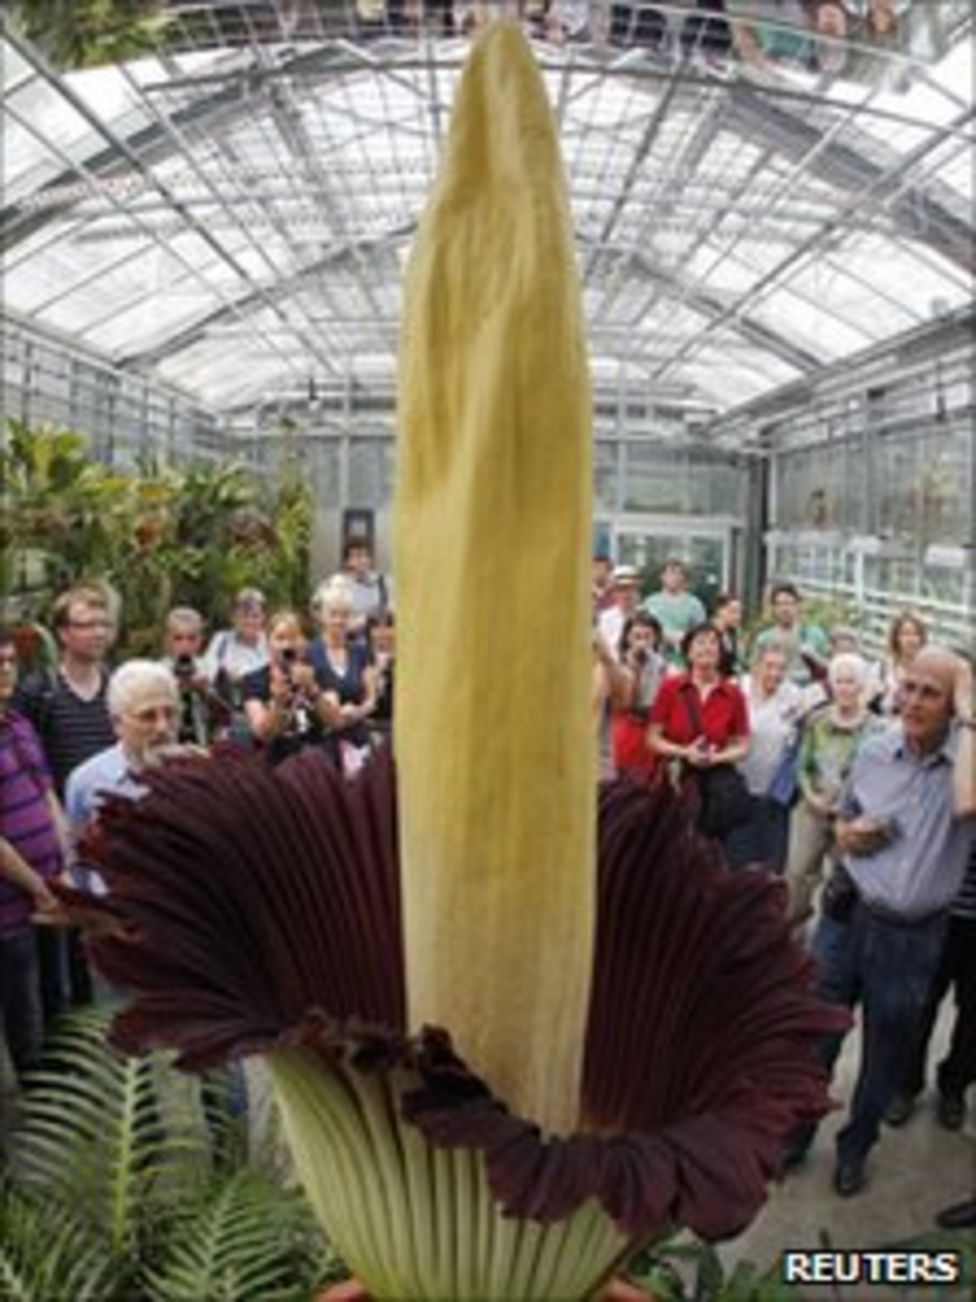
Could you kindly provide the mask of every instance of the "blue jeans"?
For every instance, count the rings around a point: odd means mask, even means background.
[[[956,1011],[948,1053],[938,1066],[936,1080],[940,1094],[951,1099],[962,1099],[968,1086],[976,1080],[976,918],[950,914],[945,944],[919,1025],[907,1076],[901,1084],[901,1092],[913,1097],[924,1088],[929,1043],[941,1002],[952,985],[955,991]]]
[[[14,1066],[19,1074],[37,1065],[42,1037],[42,1018],[37,951],[33,929],[29,927],[11,936],[0,937],[0,1030],[3,1034]]]
[[[944,913],[914,925],[901,925],[877,918],[859,902],[848,919],[841,921],[822,916],[813,939],[813,951],[819,967],[818,992],[826,1001],[852,1008],[862,1005],[862,1040],[860,1065],[848,1121],[836,1136],[839,1160],[862,1160],[878,1139],[885,1110],[902,1083],[945,938],[947,917]],[[831,1070],[841,1047],[843,1035],[826,1037],[821,1056],[827,1069]]]

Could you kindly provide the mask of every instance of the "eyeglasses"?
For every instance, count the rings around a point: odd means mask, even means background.
[[[177,707],[169,705],[163,706],[151,706],[129,712],[127,716],[130,721],[138,725],[149,726],[162,722],[171,723],[177,716]]]

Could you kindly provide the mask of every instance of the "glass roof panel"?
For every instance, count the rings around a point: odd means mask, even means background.
[[[792,286],[773,290],[751,309],[751,319],[773,331],[781,329],[784,321],[789,321],[789,339],[819,359],[830,362],[870,346],[877,339],[874,333],[846,322],[827,309],[818,306],[815,295],[804,291],[801,299]],[[825,272],[822,280],[827,281],[829,275]]]
[[[390,377],[395,366],[401,269],[442,145],[466,41],[392,37],[360,42],[333,5],[308,2],[285,24],[285,6],[226,4],[220,9],[187,0],[180,9],[179,39],[189,48],[126,65],[57,75],[30,54],[12,51],[7,97],[15,111],[4,125],[6,304],[199,393],[204,402],[238,405],[244,390],[294,386],[304,375]],[[745,401],[930,317],[932,304],[964,304],[971,274],[972,120],[967,120],[969,59],[959,4],[949,0],[960,36],[954,49],[933,63],[950,26],[906,14],[904,51],[854,50],[842,77],[790,67],[758,75],[729,63],[660,59],[645,49],[535,43],[563,137],[595,374],[669,383],[724,408]],[[77,112],[73,95],[103,124],[100,131]],[[37,192],[56,177],[55,194]]]
[[[104,138],[77,107],[36,75],[4,95],[4,106],[17,122],[29,122],[31,131],[15,132],[8,143],[5,132],[4,157],[5,201],[9,203],[63,169],[55,154],[63,154],[74,160],[83,160],[105,143]],[[112,67],[85,70],[72,74],[72,89],[86,102],[97,106],[98,117],[124,136],[147,122],[147,113],[137,102],[121,73]],[[45,149],[39,141],[48,141],[51,147]]]

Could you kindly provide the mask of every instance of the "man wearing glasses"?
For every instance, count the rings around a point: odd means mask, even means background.
[[[58,798],[63,800],[68,775],[79,765],[116,741],[106,702],[108,672],[105,662],[111,631],[108,607],[104,596],[96,587],[78,586],[63,593],[53,604],[52,625],[59,649],[59,661],[56,671],[32,673],[23,680],[14,701],[15,708],[30,720],[41,740]],[[68,997],[63,934],[46,931],[41,938],[41,979],[45,1024],[64,1010]],[[90,980],[76,938],[71,939],[70,986],[73,1002],[90,1002]]]
[[[106,599],[96,588],[75,587],[62,594],[53,606],[52,625],[59,649],[59,664],[54,675],[32,674],[26,678],[17,696],[17,708],[30,719],[42,740],[58,796],[62,797],[69,772],[98,751],[113,743],[114,735],[106,703],[108,673],[105,662],[111,630]]]

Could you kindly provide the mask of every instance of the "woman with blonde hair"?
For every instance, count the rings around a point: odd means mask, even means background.
[[[882,713],[889,715],[900,713],[899,690],[904,674],[928,639],[928,628],[920,616],[907,609],[902,611],[895,617],[890,625],[887,642],[887,654],[884,664],[884,693],[882,703]]]
[[[312,607],[321,631],[309,644],[309,658],[318,688],[335,701],[338,711],[332,734],[333,758],[346,775],[352,775],[362,763],[371,744],[367,721],[375,710],[377,698],[376,668],[370,664],[368,648],[360,641],[350,640],[349,634],[353,605],[348,586],[342,579],[321,584],[314,597]]]

